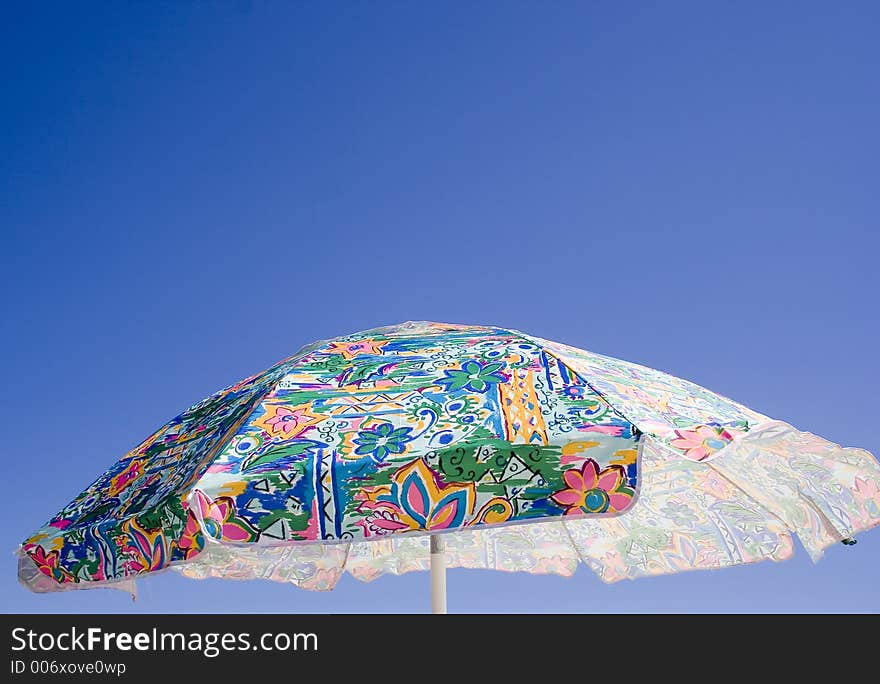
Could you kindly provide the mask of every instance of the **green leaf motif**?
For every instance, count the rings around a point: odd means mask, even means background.
[[[270,463],[284,458],[288,458],[300,456],[306,453],[314,444],[311,442],[292,442],[272,447],[262,453],[256,453],[244,461],[241,467],[242,471],[247,471],[262,465]]]

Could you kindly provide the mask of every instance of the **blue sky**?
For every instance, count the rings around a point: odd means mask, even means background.
[[[0,44],[4,104],[0,109],[0,237],[3,391],[0,421],[5,479],[2,503],[2,610],[23,612],[236,611],[346,612],[427,610],[429,577],[420,573],[363,584],[348,577],[329,595],[261,582],[191,581],[168,572],[141,582],[139,602],[111,590],[35,596],[16,584],[14,548],[144,435],[198,399],[295,351],[305,343],[409,318],[504,325],[673,372],[831,440],[880,453],[876,413],[880,222],[878,208],[880,8],[876,3],[459,2],[439,3],[52,3],[4,8]],[[450,611],[880,611],[880,533],[874,531],[853,548],[832,548],[817,566],[800,549],[792,561],[604,585],[584,567],[571,579],[457,570],[449,574]]]

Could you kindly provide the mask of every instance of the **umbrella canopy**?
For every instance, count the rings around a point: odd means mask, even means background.
[[[261,578],[291,583],[307,589],[332,589],[345,570],[361,580],[430,567],[431,538],[450,566],[571,575],[582,562],[606,581],[790,557],[794,532],[815,561],[829,545],[880,524],[880,466],[868,451],[842,447],[769,418],[692,383],[654,370],[507,329],[412,321],[310,345],[293,356],[198,403],[161,428],[117,462],[21,546],[19,579],[35,592],[110,586],[128,589],[133,578],[170,567],[190,577]]]

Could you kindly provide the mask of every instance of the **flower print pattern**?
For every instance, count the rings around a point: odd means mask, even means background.
[[[674,430],[674,438],[669,440],[669,445],[681,451],[686,458],[695,461],[703,461],[732,442],[736,434],[734,430],[719,426],[702,425],[690,430]]]
[[[36,565],[40,573],[60,583],[74,582],[74,578],[64,569],[60,565],[60,555],[58,550],[46,551],[40,544],[26,544],[23,549],[30,557]]]
[[[504,366],[502,362],[484,363],[474,360],[468,360],[463,363],[459,369],[447,370],[444,378],[440,378],[439,382],[447,391],[452,392],[467,390],[480,393],[486,393],[491,386],[506,382],[507,378],[499,372]]]
[[[309,428],[322,422],[325,418],[309,411],[308,407],[302,406],[291,407],[279,404],[268,404],[266,408],[266,414],[256,423],[271,435],[276,435],[286,439],[291,439],[300,435]]]
[[[368,455],[375,461],[381,463],[391,454],[396,455],[404,453],[407,443],[413,439],[410,435],[412,427],[403,427],[397,428],[391,423],[382,423],[371,429],[361,431],[353,441],[357,446],[354,452],[357,455]]]
[[[580,469],[566,470],[562,477],[567,487],[554,493],[551,497],[554,502],[565,509],[565,515],[574,515],[608,513],[618,513],[629,507],[634,495],[634,490],[628,486],[625,469],[619,465],[611,465],[601,471],[596,460],[588,457]]]
[[[376,487],[366,491],[366,500],[359,509],[368,513],[362,524],[366,534],[384,534],[401,531],[450,529],[474,524],[489,518],[496,523],[508,520],[513,511],[509,503],[501,497],[494,497],[476,512],[477,494],[475,484],[443,483],[439,473],[431,468],[423,459],[418,459],[396,471],[391,477],[391,485]]]
[[[138,574],[164,568],[168,564],[166,541],[160,529],[147,529],[133,519],[128,526],[128,537],[123,549],[124,563],[128,574]]]
[[[246,520],[239,515],[233,498],[224,495],[213,500],[200,490],[195,490],[196,503],[205,532],[208,536],[216,540],[233,542],[237,543],[254,541],[257,537],[256,532]]]
[[[203,549],[205,544],[204,535],[200,524],[197,517],[192,510],[187,507],[187,516],[186,525],[180,538],[177,544],[178,548],[183,552],[184,559],[188,559],[196,555]]]

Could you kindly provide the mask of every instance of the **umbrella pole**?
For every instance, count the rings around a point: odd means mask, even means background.
[[[446,588],[446,569],[444,553],[445,543],[441,536],[436,534],[430,536],[430,560],[431,584],[432,614],[447,614]]]

